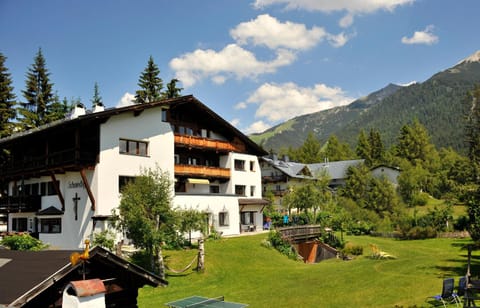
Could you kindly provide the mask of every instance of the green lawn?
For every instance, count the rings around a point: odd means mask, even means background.
[[[168,276],[169,286],[164,288],[145,287],[139,291],[139,307],[160,307],[167,302],[193,295],[212,297],[224,295],[226,300],[245,303],[255,307],[431,307],[425,300],[427,296],[439,294],[443,277],[454,277],[457,283],[459,277],[465,274],[467,261],[465,245],[471,242],[465,239],[436,239],[408,241],[362,236],[345,238],[351,242],[364,247],[364,255],[350,261],[331,259],[315,264],[307,264],[291,260],[280,254],[276,250],[263,247],[261,243],[267,234],[252,235],[206,242],[205,273],[188,272],[183,276]],[[180,269],[190,262],[197,252],[196,250],[164,251],[169,267]],[[374,260],[367,257],[371,254],[370,244],[375,244],[382,250],[398,258],[391,260]],[[473,262],[473,275],[480,272],[479,261],[477,257]],[[474,252],[473,256],[478,257],[480,252]]]

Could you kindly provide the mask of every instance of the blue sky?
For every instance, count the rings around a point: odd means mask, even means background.
[[[21,92],[25,87],[25,76],[38,50],[42,49],[54,88],[60,97],[78,98],[90,108],[95,81],[99,86],[100,93],[107,108],[129,103],[138,87],[138,79],[151,54],[159,68],[165,84],[174,77],[180,79],[183,94],[192,94],[244,133],[260,132],[274,125],[296,116],[347,104],[390,83],[405,84],[414,81],[424,81],[434,74],[452,66],[480,49],[480,0],[247,0],[243,1],[207,0],[131,0],[81,0],[0,0],[0,52],[4,54],[18,100],[24,100]]]

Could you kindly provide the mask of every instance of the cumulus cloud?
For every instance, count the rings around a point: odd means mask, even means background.
[[[297,57],[293,52],[283,49],[276,50],[276,57],[270,61],[259,61],[252,52],[244,49],[236,44],[230,44],[221,50],[217,51],[210,49],[204,50],[198,49],[191,53],[187,53],[175,58],[170,61],[170,67],[176,71],[176,78],[182,81],[183,85],[187,87],[191,86],[202,79],[209,78],[215,83],[220,84],[233,77],[238,79],[247,78],[254,78],[259,75],[267,73],[273,73],[280,67],[291,64]]]
[[[437,36],[433,33],[434,27],[433,25],[429,25],[422,31],[415,31],[413,35],[410,37],[403,36],[401,40],[403,44],[420,44],[431,45],[437,43],[439,40],[438,36]]]
[[[282,23],[275,18],[267,14],[260,15],[254,20],[241,23],[236,27],[230,31],[230,35],[240,45],[251,44],[255,46],[259,45],[263,45],[271,49],[284,48],[303,50],[311,48],[320,42],[328,33],[323,28],[317,27],[312,27],[309,31],[304,24],[294,23],[289,21]]]
[[[231,125],[236,127],[236,126],[240,124],[240,119],[236,118],[235,118],[231,120],[230,123]]]
[[[252,124],[246,129],[245,129],[244,133],[248,135],[249,134],[255,133],[259,133],[263,132],[272,126],[268,124],[263,121],[259,120],[261,121],[257,121]]]
[[[124,107],[126,106],[133,105],[134,103],[135,95],[130,93],[126,92],[122,97],[117,103],[116,108]]]
[[[397,7],[415,2],[415,0],[334,0],[336,1],[328,0],[256,0],[253,4],[255,8],[260,9],[274,5],[282,5],[288,10],[299,9],[297,10],[318,11],[325,12],[327,13],[339,11],[346,11],[347,15],[342,18],[339,22],[340,26],[347,27],[353,23],[354,15],[370,13],[380,10],[394,11]]]
[[[266,83],[261,86],[246,100],[245,104],[254,104],[258,105],[255,115],[255,117],[273,123],[290,119],[297,116],[348,104],[354,99],[345,94],[341,88],[335,87],[330,87],[324,84],[317,84],[312,87],[303,87],[291,82],[282,84],[270,83]]]

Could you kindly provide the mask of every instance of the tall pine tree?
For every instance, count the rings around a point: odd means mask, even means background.
[[[5,66],[6,57],[0,52],[0,138],[2,138],[11,135],[14,130],[15,125],[11,120],[15,119],[16,113],[15,106],[16,102],[15,100],[16,96],[13,91],[12,81],[8,70]]]
[[[175,98],[180,96],[183,89],[184,88],[177,88],[177,82],[179,82],[179,80],[175,78],[174,77],[167,85],[167,90],[163,93],[163,97],[168,99],[169,98]]]
[[[46,63],[40,47],[29,70],[26,77],[26,89],[22,92],[26,100],[26,102],[19,103],[21,107],[18,110],[20,116],[19,121],[21,127],[25,130],[37,127],[52,121],[49,117],[49,114],[51,105],[54,101],[54,95],[52,90],[53,86],[49,79],[49,73],[46,67]]]
[[[149,103],[157,101],[162,98],[163,80],[159,77],[160,71],[157,65],[155,64],[152,56],[150,56],[147,66],[141,74],[139,80],[138,85],[140,89],[136,91],[135,99],[135,103],[138,104]]]
[[[91,99],[92,104],[92,108],[94,108],[97,106],[103,106],[103,103],[101,95],[100,97],[99,87],[97,82],[95,82],[94,87],[94,94],[92,100]]]

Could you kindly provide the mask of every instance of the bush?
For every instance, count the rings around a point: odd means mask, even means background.
[[[429,195],[425,193],[421,192],[417,192],[419,193],[415,193],[412,197],[411,204],[411,206],[424,206],[428,203],[429,197]]]
[[[407,240],[408,239],[414,240],[416,239],[420,239],[435,238],[437,235],[437,231],[433,228],[429,226],[425,227],[418,227],[418,226],[410,229],[405,236]]]
[[[358,256],[363,254],[363,246],[359,245],[356,245],[352,243],[346,243],[344,248],[340,252],[344,255],[353,255]]]
[[[297,260],[299,257],[297,253],[293,247],[286,241],[282,239],[279,232],[272,230],[271,230],[268,235],[268,239],[272,246],[276,249],[281,253],[287,256],[291,259]],[[262,245],[265,246],[267,245]]]
[[[26,233],[22,234],[11,235],[4,237],[4,239],[0,241],[0,245],[1,244],[13,250],[18,250],[27,251],[25,250],[36,251],[41,250],[47,248],[48,246],[39,240],[33,237]]]
[[[93,242],[93,246],[99,246],[104,248],[110,251],[114,250],[114,233],[108,230],[104,230],[104,231],[97,233],[94,234],[92,244]]]

